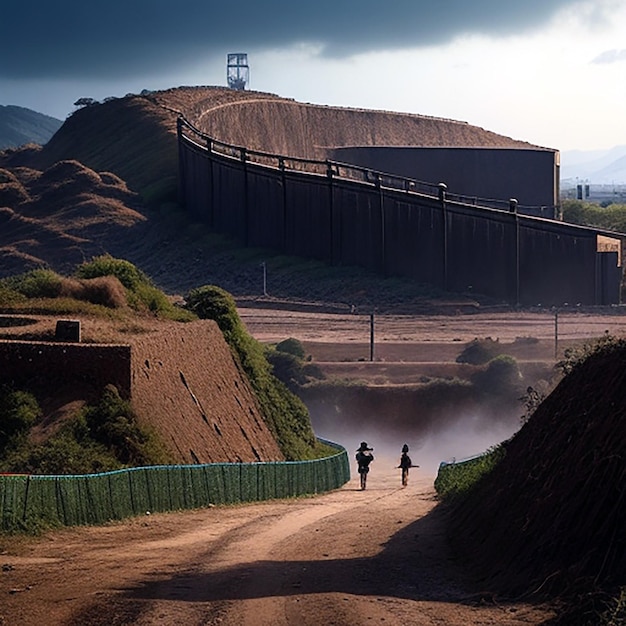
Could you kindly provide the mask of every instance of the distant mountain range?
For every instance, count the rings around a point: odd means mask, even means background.
[[[595,185],[626,185],[626,145],[619,145],[607,150],[587,151],[561,151],[561,187],[573,186],[579,183],[587,183]]]
[[[0,150],[19,146],[29,143],[44,145],[56,132],[62,126],[63,121],[34,111],[30,109],[11,105],[6,106],[0,105]]]

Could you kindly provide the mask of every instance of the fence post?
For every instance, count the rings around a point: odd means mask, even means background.
[[[177,119],[177,132],[178,154],[178,196],[179,204],[184,207],[186,204],[186,194],[185,187],[186,183],[185,178],[185,172],[183,154],[182,130],[183,122],[180,116]]]
[[[516,306],[520,307],[520,244],[518,206],[518,200],[512,197],[509,201],[509,211],[514,217],[514,225],[515,231],[514,235],[515,239],[515,257],[514,261],[515,283],[515,298]]]
[[[438,196],[442,211],[442,217],[443,229],[442,233],[443,273],[443,287],[446,292],[449,287],[448,282],[448,231],[447,214],[446,197],[447,185],[443,182],[438,183]]]
[[[282,250],[285,254],[287,251],[287,217],[288,213],[287,202],[287,184],[285,166],[285,161],[283,156],[279,156],[279,170],[281,174],[282,194],[282,200],[283,204],[282,209]]]
[[[331,161],[327,160],[326,163],[326,172],[328,181],[329,197],[329,250],[330,264],[335,265],[334,242],[334,200],[333,177],[333,165]]]
[[[214,176],[213,153],[213,139],[207,136],[206,143],[209,171],[209,188],[208,192],[209,198],[209,227],[213,230],[215,222],[215,211],[214,188]]]
[[[240,148],[240,157],[243,165],[244,183],[244,229],[243,238],[245,247],[249,247],[249,197],[248,180],[247,157],[247,153],[245,148]]]
[[[380,173],[377,173],[375,183],[378,193],[380,217],[380,245],[381,249],[380,254],[380,259],[381,269],[385,277],[387,276],[386,257],[386,242],[385,221],[384,198],[382,187],[382,177]]]

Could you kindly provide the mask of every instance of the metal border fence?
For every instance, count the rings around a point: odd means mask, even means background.
[[[27,527],[38,522],[65,526],[97,524],[152,512],[159,512],[201,508],[211,505],[242,503],[323,493],[340,487],[350,480],[349,462],[346,450],[335,442],[319,440],[338,451],[334,455],[320,459],[301,461],[158,466],[130,468],[105,473],[82,475],[0,475],[0,530],[13,530]]]

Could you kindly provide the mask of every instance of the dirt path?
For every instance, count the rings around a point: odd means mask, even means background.
[[[191,625],[347,625],[369,623],[432,625],[538,624],[550,614],[546,607],[500,603],[471,589],[448,554],[442,533],[442,511],[436,508],[432,476],[423,477],[414,469],[407,489],[399,487],[400,477],[390,461],[376,459],[366,492],[358,491],[355,477],[343,489],[317,497],[176,513],[148,515],[103,527],[67,529],[16,545],[4,545],[0,560],[0,625],[101,626],[172,624]]]

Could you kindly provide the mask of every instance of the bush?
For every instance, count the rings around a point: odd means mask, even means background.
[[[132,292],[136,291],[139,285],[144,284],[151,284],[147,276],[128,261],[114,258],[108,254],[93,258],[91,261],[79,265],[75,273],[77,278],[90,279],[106,276],[115,276],[122,284],[127,289]]]
[[[303,360],[305,359],[306,355],[303,344],[298,339],[292,338],[288,338],[276,344],[276,351],[292,355],[297,358]]]
[[[41,415],[41,410],[35,397],[30,393],[14,389],[5,385],[0,390],[0,452],[12,444],[16,438],[25,433],[27,433],[30,428]]]
[[[234,299],[229,293],[216,286],[204,286],[191,290],[186,299],[187,307],[201,318],[215,320],[238,361],[241,365],[254,391],[267,425],[287,460],[297,460],[314,458],[329,452],[319,446],[312,429],[307,408],[273,373],[263,346],[248,334],[238,315]]]
[[[473,380],[474,384],[479,391],[490,394],[504,396],[521,393],[520,387],[522,380],[522,376],[516,359],[507,355],[499,355],[490,361],[485,368],[479,371],[474,375]]]
[[[170,460],[162,444],[153,433],[140,427],[129,404],[120,397],[116,388],[110,384],[105,389],[97,405],[88,406],[73,416],[65,419],[56,432],[41,444],[33,445],[26,436],[29,429],[40,414],[36,400],[29,394],[18,392],[14,394],[22,410],[16,432],[0,456],[0,471],[50,475],[61,474],[87,474],[114,470],[129,466],[167,464]],[[2,399],[11,396],[3,393]]]
[[[498,340],[488,337],[484,339],[477,338],[466,344],[463,350],[456,359],[456,363],[466,363],[476,365],[481,365],[488,362],[501,353],[501,348]]]
[[[51,270],[41,269],[36,269],[23,274],[4,279],[3,284],[8,288],[19,293],[28,298],[54,298],[59,295],[61,288],[61,277]]]
[[[86,425],[92,438],[97,442],[105,446],[122,465],[140,466],[166,460],[166,454],[154,436],[139,428],[135,415],[129,403],[121,398],[117,389],[112,385],[107,385],[97,405],[86,409],[84,415]]]
[[[69,297],[99,305],[109,308],[122,308],[127,305],[127,295],[124,287],[117,277],[113,276],[103,276],[90,279],[70,279],[66,278],[62,279],[60,295],[63,297]]]
[[[273,374],[289,388],[293,392],[297,391],[298,387],[306,383],[307,379],[303,369],[303,363],[301,359],[289,353],[271,349],[266,351],[266,357],[272,367]]]
[[[125,260],[113,258],[109,255],[103,255],[80,265],[76,271],[76,278],[81,279],[94,279],[106,277],[115,277],[127,291],[127,302],[134,309],[138,311],[147,311],[154,315],[180,321],[189,321],[194,318],[178,307],[174,306],[163,292],[154,286],[148,277],[131,263]]]
[[[472,490],[481,478],[491,472],[505,456],[506,452],[504,446],[499,445],[492,448],[486,453],[475,458],[457,463],[441,463],[434,485],[439,497],[445,500],[449,500],[466,495]]]

